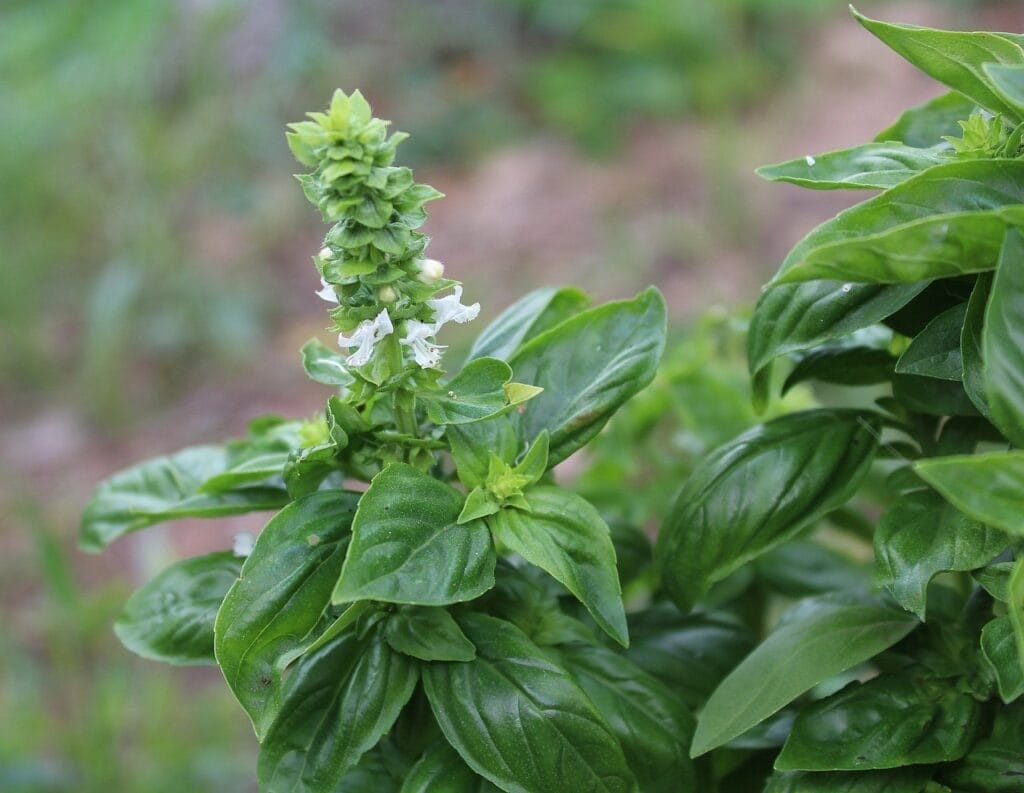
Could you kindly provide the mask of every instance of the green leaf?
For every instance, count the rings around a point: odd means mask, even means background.
[[[446,427],[445,435],[449,442],[456,465],[459,479],[468,489],[478,488],[486,482],[489,470],[491,453],[507,463],[512,463],[516,456],[525,447],[520,442],[511,418],[507,416],[498,417],[465,425],[450,425]]]
[[[413,693],[418,678],[417,665],[404,655],[394,652],[383,639],[379,624],[362,639],[353,628],[315,652],[303,658],[287,680],[280,712],[261,745],[258,767],[260,788],[269,792],[316,793],[338,790],[341,779],[390,728]]]
[[[233,490],[251,484],[263,482],[274,477],[280,477],[289,457],[289,451],[273,451],[248,457],[220,473],[212,476],[200,485],[198,492],[202,494],[215,494]]]
[[[884,674],[865,683],[854,682],[833,695],[804,707],[795,720],[790,736],[775,762],[778,770],[847,771],[887,769],[910,765],[949,762],[964,756],[973,742],[980,718],[980,706],[970,695],[959,691],[947,681],[915,678],[908,674]]]
[[[1008,546],[1011,539],[1001,531],[969,519],[932,491],[917,491],[900,496],[881,518],[874,536],[877,581],[888,589],[900,604],[924,621],[928,586],[934,576],[945,571],[968,571],[981,568]]]
[[[480,614],[466,614],[459,618],[460,625],[477,648],[477,659],[467,663],[431,663],[423,669],[425,691],[445,737],[472,769],[509,793],[562,793],[571,779],[572,788],[600,793],[631,793],[639,790],[614,733],[568,672],[548,659],[539,648],[511,623]]]
[[[894,124],[881,132],[874,139],[878,142],[897,141],[911,147],[924,148],[935,146],[941,142],[945,136],[954,136],[960,134],[961,130],[958,122],[967,118],[977,109],[976,104],[954,90],[905,111]]]
[[[848,772],[818,773],[799,772],[776,772],[770,779],[763,793],[922,793],[933,774],[931,767],[909,767],[898,769],[854,773]]]
[[[630,616],[629,627],[631,642],[627,655],[633,662],[660,680],[676,693],[688,707],[695,709],[701,707],[720,681],[753,649],[755,642],[752,633],[738,618],[724,612],[701,612],[683,615],[671,604],[661,603]]]
[[[932,166],[948,162],[948,148],[917,148],[893,142],[874,142],[847,149],[794,159],[786,162],[757,168],[756,174],[769,181],[780,181],[816,189],[843,189],[852,188],[885,189],[893,186]]]
[[[387,619],[384,635],[389,645],[396,651],[424,661],[471,661],[475,656],[475,647],[465,636],[455,621],[445,609],[432,607],[403,606]]]
[[[404,781],[400,793],[497,793],[501,790],[479,775],[470,768],[447,742],[442,740],[433,745],[417,762],[409,772]]]
[[[227,683],[252,720],[258,736],[264,736],[280,704],[283,667],[303,647],[321,620],[340,572],[359,495],[339,490],[322,491],[288,505],[266,525],[242,568],[241,576],[226,595],[216,619],[216,657]]]
[[[773,283],[784,283],[820,279],[835,279],[856,282],[887,283],[910,283],[926,279],[949,277],[986,271],[996,267],[1003,237],[1009,225],[1023,221],[1021,207],[1009,207],[1001,209],[951,212],[931,215],[869,233],[824,244],[807,250],[799,260],[792,261],[784,272],[780,272]]]
[[[960,381],[945,380],[915,375],[905,375],[896,373],[892,381],[893,397],[909,412],[935,416],[977,417],[978,413]]]
[[[814,410],[788,415],[754,428],[716,450],[697,466],[676,497],[658,537],[655,556],[667,592],[681,609],[687,610],[715,583],[756,557],[796,535],[851,498],[872,464],[877,445],[878,419],[872,415],[850,410]]]
[[[933,78],[958,91],[994,113],[1003,113],[1015,119],[1019,114],[994,91],[992,80],[983,67],[989,63],[1012,64],[1024,64],[1024,50],[1012,40],[995,33],[945,31],[906,25],[892,24],[870,19],[854,11],[854,15],[863,26],[901,56]]]
[[[767,587],[788,597],[798,598],[846,589],[863,588],[869,581],[865,569],[843,554],[808,540],[794,540],[781,545],[757,559],[754,564],[758,576]]]
[[[988,85],[996,95],[1014,110],[1017,118],[1024,118],[1024,65],[1018,64],[1009,65],[993,63],[984,63],[982,68],[987,78]]]
[[[303,360],[303,366],[309,378],[316,382],[328,385],[345,386],[352,384],[355,380],[351,374],[345,361],[346,356],[327,347],[317,339],[309,339],[301,349]]]
[[[967,311],[967,304],[961,304],[943,312],[933,319],[913,340],[896,363],[895,372],[902,374],[908,374],[946,380],[961,380],[963,372],[963,364],[961,354],[961,334]]]
[[[1020,556],[1017,560],[1013,571],[1010,576],[1007,589],[1008,600],[1007,605],[1007,610],[1016,640],[1018,660],[1024,665],[1024,556]]]
[[[243,561],[229,552],[218,552],[177,562],[164,570],[134,593],[125,606],[114,627],[115,633],[126,647],[140,656],[169,663],[187,665],[216,663],[214,657],[214,618],[227,592],[238,576]]]
[[[1004,703],[1012,702],[1024,693],[1024,662],[1020,653],[1012,622],[1007,615],[990,620],[983,628],[981,634],[981,648],[983,657],[991,669],[996,679],[1000,696]]]
[[[586,309],[590,301],[584,293],[572,287],[546,287],[532,291],[507,308],[477,337],[466,362],[485,357],[508,360],[523,344]]]
[[[573,644],[561,649],[565,666],[605,718],[621,745],[627,761],[644,793],[699,793],[696,770],[685,749],[694,729],[694,719],[680,700],[665,685],[630,662],[621,654],[606,648],[591,645]]]
[[[866,661],[906,636],[919,622],[892,601],[872,596],[839,594],[804,600],[789,611],[773,632],[726,677],[714,692],[700,715],[690,755],[699,756],[737,737],[820,683]]]
[[[535,396],[539,391],[511,383],[512,368],[503,361],[492,358],[480,358],[470,362],[450,381],[442,386],[439,392],[424,392],[419,395],[426,407],[428,416],[435,424],[463,424],[475,422],[498,415]],[[518,386],[510,396],[508,387],[513,385]]]
[[[409,465],[395,462],[375,476],[361,499],[353,524],[353,539],[332,599],[335,604],[367,599],[396,603],[438,606],[477,598],[494,585],[495,552],[489,533],[482,522],[456,525],[465,499],[456,490]]]
[[[1001,230],[996,241],[1000,241],[1005,222],[1019,220],[1021,203],[1024,199],[1024,161],[1001,159],[980,159],[968,161],[952,161],[929,169],[871,199],[861,202],[814,229],[791,250],[781,265],[774,281],[780,282],[788,272],[813,255],[821,259],[829,252],[841,257],[844,246],[870,257],[872,245],[892,243],[892,251],[913,261],[917,254],[910,243],[900,246],[901,234],[910,235],[914,244],[936,244],[923,233],[930,230],[939,242],[947,235],[941,223],[957,224],[962,219],[969,231],[977,216],[984,218],[980,222]],[[964,242],[978,246],[984,246],[983,234],[977,239],[965,237]],[[847,280],[880,280],[872,268],[868,278],[856,279],[838,276]],[[909,270],[901,270],[899,280],[912,281]],[[936,222],[932,229],[918,224]],[[858,240],[871,239],[857,248]],[[995,257],[991,257],[988,269],[994,266]],[[887,232],[903,230],[888,237]],[[999,220],[1004,213],[1008,220]],[[985,267],[971,268],[974,272]]]
[[[871,284],[846,284],[835,281],[813,281],[796,284],[784,284],[768,289],[760,297],[747,334],[747,351],[749,370],[754,377],[753,388],[755,405],[762,409],[767,401],[772,361],[783,355],[811,348],[875,324],[901,309],[927,288],[928,282],[890,286]]]
[[[1009,561],[1004,561],[993,563],[973,572],[972,576],[985,591],[994,599],[1004,603],[1008,601],[1008,590],[1010,576],[1014,567],[1014,563]]]
[[[979,741],[962,761],[940,774],[940,779],[958,793],[1019,793],[1024,772],[1024,753],[1021,749],[1019,737],[1021,733],[1020,715],[1021,707],[1019,703],[1014,709],[1005,709],[997,713],[990,738]]]
[[[984,316],[991,288],[992,278],[990,274],[982,274],[978,279],[971,293],[961,333],[961,359],[963,367],[962,380],[965,392],[980,414],[991,420],[991,412],[989,407],[984,374],[983,355]]]
[[[83,514],[80,531],[80,546],[86,551],[99,551],[121,535],[169,520],[200,517],[218,517],[278,509],[289,502],[287,494],[282,488],[251,487],[215,494],[199,494],[199,488],[204,482],[227,469],[227,454],[222,446],[198,446],[185,449],[170,456],[156,458],[121,471],[98,486]]]
[[[809,380],[814,380],[845,385],[867,385],[885,382],[889,380],[893,372],[895,360],[888,350],[864,346],[851,347],[825,347],[814,350],[803,356],[788,375],[782,388],[783,395],[797,384]]]
[[[1021,497],[1024,492],[1024,450],[932,458],[915,462],[915,471],[954,506],[969,517],[1024,538],[1024,512],[1021,508]]]
[[[1024,446],[1024,248],[1024,238],[1018,230],[1010,229],[1005,236],[999,262],[992,285],[985,317],[983,335],[984,382],[992,417],[995,423],[1017,447]]]
[[[664,348],[666,320],[665,302],[661,294],[652,288],[629,301],[612,302],[576,315],[533,339],[518,349],[509,361],[519,380],[544,388],[544,392],[529,402],[524,411],[511,414],[520,439],[529,443],[545,428],[550,434],[550,466],[556,465],[593,438],[618,408],[653,379]]]
[[[511,508],[505,508],[487,520],[497,541],[530,562],[548,572],[582,602],[600,627],[623,646],[628,646],[628,632],[621,597],[621,590],[616,568],[616,559],[608,528],[595,508],[580,496],[556,486],[535,486],[526,491],[525,496],[530,511]]]

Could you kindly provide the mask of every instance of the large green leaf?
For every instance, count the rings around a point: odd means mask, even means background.
[[[983,338],[984,382],[992,417],[995,423],[1017,447],[1024,446],[1024,238],[1018,230],[1012,229],[1006,233],[998,268],[993,280],[984,322]]]
[[[884,674],[866,683],[854,682],[833,695],[802,708],[794,723],[789,738],[775,762],[775,767],[780,770],[849,771],[897,768],[903,766],[953,761],[963,756],[973,742],[979,723],[981,705],[969,694],[960,692],[947,681],[918,679],[905,674]]]
[[[933,769],[925,766],[879,771],[859,772],[828,772],[824,773],[802,772],[778,772],[772,775],[763,793],[922,793],[933,774]]]
[[[214,620],[225,595],[237,578],[243,561],[229,552],[218,552],[184,560],[169,566],[132,595],[114,626],[115,633],[126,647],[141,656],[175,664],[214,664]]]
[[[787,283],[821,279],[876,283],[910,283],[926,279],[943,278],[992,270],[996,267],[1003,238],[1008,226],[1024,221],[1020,206],[980,211],[961,211],[929,215],[879,231],[824,244],[807,250],[800,259],[792,261],[784,272],[780,272],[774,283]]]
[[[815,228],[792,249],[780,267],[775,281],[781,281],[785,274],[818,250],[839,251],[843,244],[855,245],[864,237],[883,239],[885,232],[899,228],[912,235],[916,233],[914,224],[941,215],[955,225],[960,217],[971,217],[975,214],[1004,210],[1009,217],[1018,217],[1024,197],[1024,161],[1001,159],[979,159],[966,161],[953,161],[933,167],[870,199],[855,205]],[[940,225],[931,230],[941,238]],[[906,254],[911,256],[915,253],[908,244]]]
[[[1007,592],[1008,597],[1007,604],[1007,611],[1016,641],[1018,661],[1024,665],[1024,556],[1019,556],[1008,581]]]
[[[667,591],[681,609],[689,609],[710,586],[754,558],[793,537],[850,499],[869,469],[877,447],[878,421],[872,415],[850,410],[814,410],[788,415],[752,429],[714,452],[699,464],[678,494],[657,539],[656,558]]]
[[[882,517],[874,535],[877,580],[888,589],[899,603],[923,620],[925,616],[927,586],[934,576],[943,571],[969,571],[982,567],[1009,545],[1010,539],[1005,533],[969,519],[933,491],[917,491],[900,496]]]
[[[242,574],[227,594],[216,618],[216,656],[226,681],[252,720],[258,736],[264,735],[280,704],[283,667],[307,641],[310,634],[321,621],[342,565],[359,494],[335,490],[316,493],[287,506],[265,526],[242,569]]]
[[[443,740],[435,744],[425,752],[408,773],[399,793],[496,793],[501,790],[484,778],[475,773],[449,745]]]
[[[983,656],[990,667],[995,677],[1000,696],[1008,704],[1024,694],[1024,662],[1018,648],[1017,641],[1012,622],[1008,615],[992,619],[983,628],[981,634],[981,647]]]
[[[467,663],[431,663],[423,669],[425,690],[443,734],[471,768],[509,793],[563,793],[568,788],[596,793],[631,793],[639,789],[614,732],[568,672],[548,659],[520,630],[510,623],[480,614],[465,614],[458,621],[477,649],[477,659]]]
[[[164,521],[196,517],[219,517],[280,508],[289,502],[284,488],[251,487],[214,494],[199,494],[199,487],[211,477],[224,471],[228,465],[226,452],[222,446],[198,446],[188,448],[169,456],[156,458],[121,471],[98,486],[84,512],[81,521],[80,546],[87,551],[98,551],[125,533],[141,529]]]
[[[1021,508],[1021,500],[1024,493],[1024,451],[1012,451],[930,458],[915,463],[916,472],[954,506],[969,517],[1024,538],[1024,512]]]
[[[521,441],[530,442],[546,429],[550,436],[550,467],[563,460],[594,437],[618,408],[653,379],[665,345],[666,312],[664,298],[652,287],[631,300],[609,303],[576,315],[542,334],[518,349],[509,359],[518,380],[544,388],[543,392],[528,403],[524,411],[511,414]]]
[[[962,381],[965,392],[980,414],[991,420],[991,412],[986,391],[983,358],[984,330],[984,320],[987,303],[991,288],[992,278],[991,274],[982,274],[978,278],[969,300],[960,338],[962,370]]]
[[[963,364],[961,352],[961,334],[967,311],[967,304],[960,304],[943,312],[933,319],[913,340],[896,363],[895,371],[900,374],[907,374],[946,380],[961,380],[963,373]]]
[[[996,33],[946,31],[878,21],[853,12],[861,24],[888,46],[922,71],[995,113],[1003,113],[1014,119],[1020,115],[993,90],[992,80],[983,67],[989,63],[1012,64],[1024,64],[1024,50],[1011,39]]]
[[[797,384],[809,380],[814,380],[845,385],[865,385],[888,382],[893,373],[895,358],[888,350],[867,346],[846,347],[837,345],[823,347],[813,350],[802,357],[787,376],[782,388],[783,395]]]
[[[770,589],[789,597],[800,598],[838,590],[862,588],[870,582],[868,574],[863,565],[857,563],[844,554],[809,540],[794,540],[781,545],[757,559],[754,564],[759,579]]]
[[[847,149],[798,158],[774,165],[759,167],[755,173],[769,181],[781,181],[816,189],[874,188],[885,189],[893,186],[928,168],[949,161],[948,148],[917,148],[894,142],[874,142]]]
[[[665,685],[630,662],[621,654],[606,648],[591,645],[571,644],[562,649],[562,656],[569,671],[600,711],[619,740],[626,758],[638,781],[642,793],[700,793],[694,762],[689,758],[686,748],[694,728],[694,719],[681,701]]]
[[[533,338],[585,309],[590,302],[588,297],[578,289],[570,287],[543,287],[525,295],[502,312],[476,339],[468,357],[468,361],[483,357],[489,357],[508,360],[518,348]]]
[[[1006,104],[1014,109],[1018,118],[1024,119],[1024,65],[1020,64],[1009,65],[994,63],[985,63],[982,68],[988,80],[989,86]]]
[[[1018,703],[1014,706],[996,711],[990,737],[977,742],[962,761],[940,772],[939,778],[957,793],[1019,793],[1024,775],[1024,751],[1021,746],[1020,735],[1024,733],[1024,707]]]
[[[936,146],[947,136],[959,136],[963,132],[958,122],[968,118],[977,108],[976,104],[958,92],[952,91],[909,109],[902,113],[898,120],[875,137],[876,142],[898,141],[909,147],[925,148]]]
[[[683,615],[672,604],[661,603],[629,616],[629,627],[631,644],[627,654],[632,661],[664,683],[692,709],[699,708],[723,678],[753,649],[755,642],[753,634],[738,618],[723,612],[699,612]]]
[[[354,627],[301,660],[287,680],[280,711],[261,745],[258,768],[261,790],[270,793],[329,793],[339,789],[340,780],[391,727],[413,692],[418,678],[417,666],[411,659],[392,650],[384,640],[379,623],[363,638]]]
[[[505,508],[486,520],[497,541],[530,562],[545,570],[561,583],[583,603],[596,621],[611,637],[624,646],[628,646],[628,634],[616,564],[615,552],[607,526],[596,509],[581,497],[567,490],[553,486],[536,486],[527,490],[524,497],[530,509]]]
[[[814,686],[871,658],[906,636],[919,622],[895,603],[879,597],[849,594],[839,594],[804,600],[789,612],[774,631],[726,677],[714,692],[700,715],[691,751],[691,756],[698,756],[727,742],[764,720]]]
[[[436,606],[474,599],[494,585],[495,550],[486,526],[479,521],[456,525],[465,499],[458,491],[409,465],[394,462],[377,474],[362,497],[353,524],[353,538],[332,599],[336,603],[369,600]]]

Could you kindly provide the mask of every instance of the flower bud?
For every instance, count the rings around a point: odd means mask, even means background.
[[[417,277],[419,281],[428,284],[434,283],[442,278],[444,271],[444,266],[440,261],[432,259],[423,259],[419,261],[419,271]]]
[[[333,259],[333,253],[330,248],[324,246],[320,251],[317,256],[321,261],[327,261]]]
[[[377,291],[377,297],[380,302],[387,305],[394,303],[398,298],[398,293],[391,285],[384,285]]]

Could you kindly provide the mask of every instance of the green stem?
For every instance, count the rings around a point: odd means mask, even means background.
[[[418,428],[413,410],[410,406],[412,399],[412,393],[404,388],[397,388],[393,396],[393,405],[397,428],[400,433],[411,436],[416,437]],[[393,333],[385,339],[387,359],[392,376],[399,374],[404,370],[404,356],[397,334]]]

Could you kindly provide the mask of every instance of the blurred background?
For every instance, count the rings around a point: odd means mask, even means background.
[[[240,434],[249,419],[262,413],[308,416],[321,408],[329,390],[305,380],[297,348],[327,325],[311,260],[326,230],[290,175],[298,169],[284,143],[284,125],[326,104],[334,87],[363,89],[377,113],[412,134],[398,158],[449,197],[431,205],[431,252],[483,307],[477,330],[517,296],[540,284],[577,283],[600,298],[631,295],[651,282],[663,288],[680,330],[717,310],[744,311],[795,240],[855,198],[757,183],[755,165],[865,142],[907,107],[942,92],[861,30],[847,14],[843,0],[220,0],[6,0],[0,7],[0,604],[0,791],[253,791],[255,739],[214,670],[167,668],[134,658],[117,643],[110,626],[132,586],[180,556],[221,548],[254,518],[157,527],[124,539],[101,557],[84,556],[74,547],[78,515],[96,482],[141,457]],[[860,11],[889,20],[980,29],[1024,30],[1024,8],[1013,0],[863,3]],[[745,378],[739,346],[729,363],[738,382]]]

